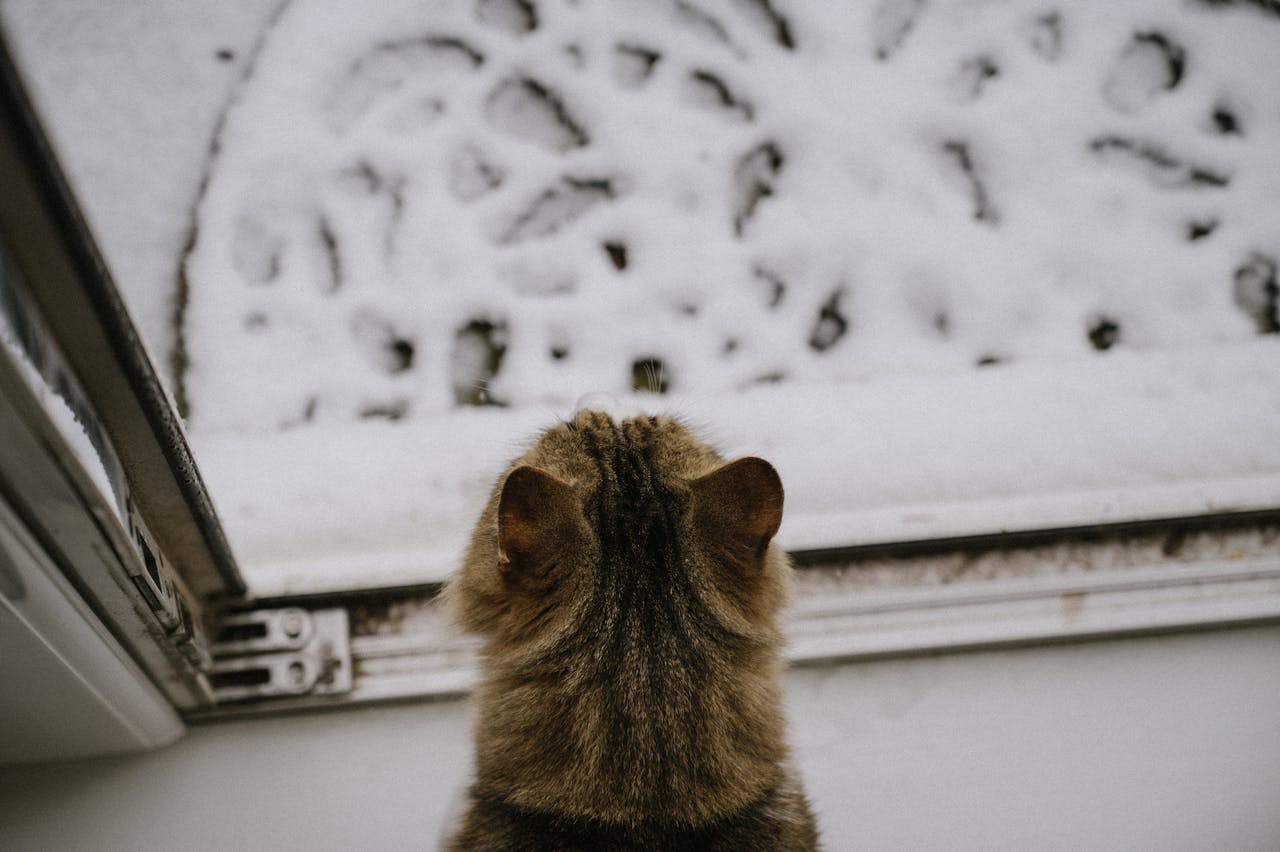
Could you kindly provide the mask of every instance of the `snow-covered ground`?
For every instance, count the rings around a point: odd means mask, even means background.
[[[589,390],[608,390],[689,419],[729,453],[760,453],[777,463],[789,491],[783,542],[799,548],[1280,504],[1280,347],[1275,336],[1280,235],[1280,18],[1263,3],[882,0],[864,5],[756,0],[467,0],[130,5],[7,0],[2,7],[58,141],[144,334],[187,411],[191,440],[244,568],[261,594],[444,577],[494,476],[524,442]]]

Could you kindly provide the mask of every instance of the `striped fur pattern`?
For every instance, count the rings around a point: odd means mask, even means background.
[[[583,412],[549,430],[503,475],[475,529],[464,567],[447,592],[463,626],[487,635],[476,735],[476,778],[466,815],[449,848],[457,850],[665,849],[816,850],[815,821],[787,759],[777,682],[780,638],[774,616],[785,600],[790,565],[771,541],[781,517],[782,486],[769,463],[753,458],[727,463],[674,419],[642,417],[617,422],[601,412]]]

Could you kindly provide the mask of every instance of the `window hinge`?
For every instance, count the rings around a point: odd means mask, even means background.
[[[347,611],[341,608],[309,610],[297,606],[229,614],[221,620],[212,649],[213,663],[210,678],[216,703],[220,704],[270,698],[341,694],[352,690],[352,665]]]

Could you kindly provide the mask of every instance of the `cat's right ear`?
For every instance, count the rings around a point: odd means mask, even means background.
[[[778,531],[782,519],[783,487],[776,470],[765,460],[755,457],[747,457],[727,464],[691,483],[695,511],[700,527],[722,545],[727,556],[737,563],[757,563]]]
[[[571,542],[577,528],[575,519],[578,509],[576,498],[570,486],[548,473],[530,466],[519,466],[508,475],[503,485],[498,508],[498,524],[499,564],[505,578],[518,583],[542,578],[556,565]]]

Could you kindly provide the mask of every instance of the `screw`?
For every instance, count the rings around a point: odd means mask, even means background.
[[[305,623],[303,613],[296,610],[292,610],[284,613],[282,617],[282,629],[285,635],[290,638],[296,638],[302,634]]]

